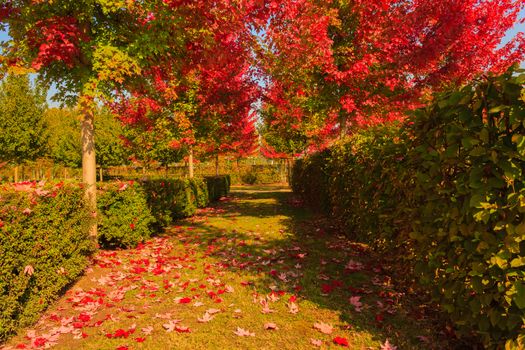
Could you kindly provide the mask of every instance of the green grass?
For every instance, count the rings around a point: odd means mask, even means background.
[[[56,338],[55,349],[115,349],[122,345],[133,349],[313,349],[309,339],[323,340],[323,348],[341,348],[331,341],[337,336],[347,338],[351,349],[377,349],[388,339],[400,349],[437,349],[450,348],[440,331],[442,327],[426,304],[416,295],[406,295],[407,288],[396,284],[379,258],[362,245],[351,242],[339,234],[329,221],[293,204],[288,188],[276,186],[234,187],[232,197],[169,229],[164,236],[149,243],[142,249],[116,251],[114,258],[111,252],[101,252],[90,271],[50,309],[35,327],[37,336],[53,333],[65,317],[92,312],[92,317],[75,332],[84,332],[88,337],[77,340],[69,331]],[[162,325],[168,320],[156,318],[155,314],[167,314],[191,329],[191,333],[167,332]],[[75,304],[71,298],[96,288],[103,293],[91,296],[93,300],[100,298],[101,303]],[[268,303],[273,313],[263,314],[259,299],[267,296],[273,290],[284,292],[278,301]],[[127,338],[110,339],[105,335],[120,329],[128,330],[134,324],[137,330]],[[334,325],[333,333],[326,336],[312,327],[318,321]],[[210,307],[222,310],[209,322],[199,324],[198,320]],[[359,294],[365,306],[361,312],[356,312],[348,299]],[[224,290],[227,286],[233,287],[233,292],[220,294],[221,302],[211,298],[206,292]],[[25,336],[27,330],[23,330],[6,345],[31,342]],[[350,259],[363,264],[363,270],[352,272],[344,267]],[[290,314],[287,303],[292,294],[297,297],[298,313]],[[233,333],[238,326],[255,333],[255,337],[239,337]],[[333,284],[334,279],[340,284],[329,293],[322,292],[322,284]],[[191,304],[179,304],[173,300],[178,297],[193,297]],[[169,271],[156,275],[152,272],[156,262]],[[276,323],[278,330],[265,330],[263,325],[268,322]],[[392,314],[379,310],[378,301],[388,306]],[[120,289],[125,297],[121,300],[111,300]],[[153,327],[152,335],[143,335],[143,327]],[[131,271],[132,267],[143,267],[146,271]],[[143,343],[136,342],[136,337],[146,337]],[[280,273],[286,273],[286,280],[278,279]],[[421,341],[420,336],[428,338],[428,343]],[[163,288],[167,283],[173,283],[173,287]],[[144,265],[144,259],[149,260],[149,266]],[[204,304],[195,308],[196,301]],[[375,318],[380,314],[382,321]]]

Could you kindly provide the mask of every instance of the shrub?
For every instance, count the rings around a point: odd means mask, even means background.
[[[450,316],[455,323],[460,334],[470,334],[473,330],[480,336],[487,348],[519,348],[525,343],[524,319],[525,311],[525,179],[525,90],[523,86],[525,75],[515,76],[510,72],[499,77],[492,77],[477,84],[436,96],[434,104],[416,112],[404,126],[386,125],[359,131],[346,141],[334,146],[328,153],[318,154],[297,162],[293,170],[292,188],[310,204],[327,203],[329,210],[346,224],[347,230],[378,248],[394,252],[412,274]]]
[[[258,176],[253,172],[249,172],[241,176],[242,183],[252,185],[258,183]]]
[[[225,196],[229,193],[231,180],[229,175],[221,175],[223,176],[204,177],[207,184],[208,191],[209,197],[211,201],[216,201]]]
[[[84,205],[84,190],[77,185],[65,185],[61,184],[41,186],[33,182],[14,185],[6,185],[0,189],[0,273],[0,342],[19,328],[33,323],[47,306],[58,297],[63,290],[80,276],[88,263],[88,258],[95,248],[95,243],[88,235],[86,222],[90,219]]]
[[[175,179],[173,180],[149,180],[141,182],[147,196],[148,204],[154,216],[159,227],[167,227],[176,219],[192,216],[196,212],[197,204],[196,199],[197,197],[191,184],[190,180],[184,179]]]
[[[327,172],[327,168],[330,157],[330,149],[326,151],[314,154],[304,159],[299,159],[295,161],[291,179],[291,186],[294,192],[301,195],[305,200],[308,203],[316,209],[320,210],[326,213],[330,212],[330,203],[328,187],[329,176]]]
[[[416,242],[417,249],[426,254],[418,260],[417,270],[438,301],[462,330],[474,329],[482,336],[487,347],[496,347],[508,339],[525,339],[525,187],[525,90],[523,86],[525,74],[514,78],[510,73],[440,96],[437,102],[425,109],[418,111],[410,128],[415,138],[411,156],[416,166],[416,192],[419,196],[420,208],[414,208],[414,228],[411,236]]]
[[[152,225],[155,220],[148,205],[146,194],[143,188],[137,183],[133,181],[118,183],[107,183],[100,189],[98,199],[99,218],[98,225],[99,241],[102,246],[110,248],[121,247],[134,247],[139,243],[148,239],[152,233]]]
[[[199,179],[195,178],[190,180],[190,184],[195,196],[196,200],[196,206],[199,208],[205,208],[209,203],[209,197],[207,185],[205,181],[203,179]]]

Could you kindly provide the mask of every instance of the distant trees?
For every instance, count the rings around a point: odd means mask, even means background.
[[[76,109],[62,108],[64,109],[53,108],[46,111],[46,119],[49,126],[48,155],[54,162],[67,167],[78,168],[82,167],[82,147],[80,131],[80,114]],[[100,167],[100,176],[102,179],[102,169],[111,166],[115,166],[127,164],[129,151],[125,148],[121,139],[122,131],[121,124],[106,110],[102,108],[98,108],[95,112],[95,136],[96,142],[95,146],[96,150],[97,163]]]
[[[45,91],[36,85],[32,86],[28,75],[8,75],[0,84],[0,160],[15,165],[14,178],[15,182],[18,181],[18,166],[28,161],[33,161],[45,154],[47,142],[48,130],[44,116],[44,113],[47,107]]]

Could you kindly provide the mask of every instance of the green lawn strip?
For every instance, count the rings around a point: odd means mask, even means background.
[[[120,262],[122,264],[103,268],[96,264],[46,315],[34,329],[40,335],[58,324],[49,319],[49,315],[78,316],[79,312],[68,299],[79,288],[85,291],[98,287],[109,293],[122,288],[126,290],[123,300],[110,303],[106,295],[104,306],[98,309],[90,322],[105,320],[100,326],[81,328],[88,337],[76,340],[72,334],[61,334],[54,349],[115,349],[126,346],[130,349],[312,349],[311,339],[321,340],[324,348],[341,348],[332,341],[337,336],[347,339],[351,349],[377,349],[388,339],[400,349],[446,348],[445,340],[433,326],[434,319],[412,312],[419,307],[416,301],[399,294],[394,288],[395,284],[382,271],[374,272],[379,262],[367,248],[330,233],[330,222],[316,218],[304,209],[290,205],[291,194],[284,187],[254,187],[235,188],[231,199],[220,202],[215,208],[204,210],[196,217],[180,222],[167,232],[162,243],[142,249],[116,251],[115,257],[103,258]],[[162,265],[174,267],[170,271],[156,275],[151,272],[140,272],[142,268],[150,268],[141,263],[141,259],[149,259],[151,265],[156,258],[167,261]],[[180,325],[191,328],[191,333],[168,332],[162,325],[174,320],[180,320]],[[272,289],[280,296],[278,301],[268,303],[271,312],[264,314],[260,301],[271,293]],[[323,334],[313,327],[319,320],[335,327],[332,334]],[[108,338],[107,334],[113,334],[120,329],[126,331],[132,327],[136,330],[126,338]],[[363,270],[351,272],[344,268],[350,259],[362,263]],[[348,299],[353,296],[361,296],[363,310],[358,313]],[[219,310],[208,323],[198,322],[210,308]],[[14,346],[27,341],[24,330],[7,345]],[[297,297],[298,313],[290,313],[288,302],[292,296]],[[110,282],[115,286],[100,283],[105,277],[121,275],[125,279]],[[240,337],[235,334],[237,327],[253,332],[255,336]],[[265,330],[264,325],[269,322],[277,324],[278,330]],[[178,304],[176,298],[193,298],[189,304]],[[233,291],[215,295],[226,287],[232,287]],[[151,334],[146,335],[142,328],[153,327]]]

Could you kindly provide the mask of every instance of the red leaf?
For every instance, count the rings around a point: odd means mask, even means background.
[[[339,337],[335,337],[333,340],[334,343],[341,346],[346,347],[350,346],[349,345],[348,340],[345,338]]]

